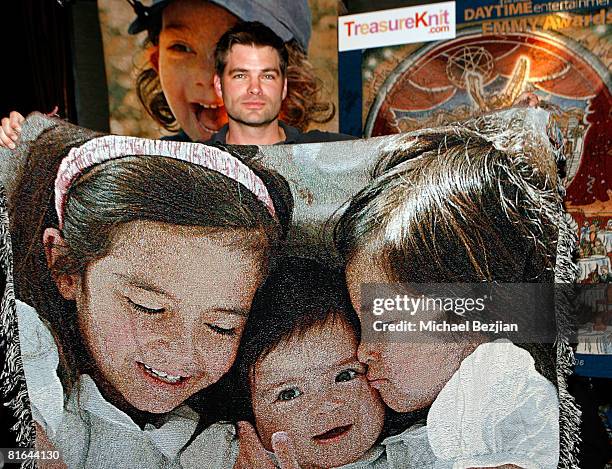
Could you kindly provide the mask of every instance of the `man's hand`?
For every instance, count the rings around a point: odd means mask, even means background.
[[[24,116],[16,111],[12,111],[9,115],[9,117],[2,118],[0,129],[0,147],[12,149],[16,147],[15,143],[18,141],[21,131],[21,125],[25,120]]]
[[[233,469],[277,469],[276,465],[268,455],[252,425],[247,422],[238,422],[239,454]],[[300,469],[296,458],[295,457],[295,452],[288,436],[286,432],[275,432],[272,437],[272,446],[281,469]]]

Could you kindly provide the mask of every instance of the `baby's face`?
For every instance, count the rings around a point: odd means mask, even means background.
[[[356,461],[373,446],[382,430],[384,418],[384,407],[377,393],[367,383],[364,366],[357,359],[357,340],[350,327],[342,321],[336,320],[309,330],[303,335],[281,343],[256,365],[251,381],[252,401],[257,430],[265,447],[271,451],[271,437],[274,432],[287,431],[293,443],[299,464],[303,469],[338,466]]]

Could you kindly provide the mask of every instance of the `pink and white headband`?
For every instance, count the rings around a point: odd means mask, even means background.
[[[263,181],[247,166],[238,159],[227,152],[214,147],[193,143],[147,139],[123,136],[103,136],[89,141],[79,147],[72,148],[63,160],[60,165],[55,183],[55,206],[59,221],[59,229],[63,228],[64,218],[64,211],[70,187],[74,182],[86,169],[103,162],[128,156],[162,156],[195,164],[217,172],[241,184],[252,193],[264,204],[271,215],[276,217],[273,202]]]

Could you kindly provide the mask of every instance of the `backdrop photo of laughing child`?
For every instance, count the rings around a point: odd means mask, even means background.
[[[346,274],[351,299],[364,328],[371,327],[372,321],[361,301],[364,284],[435,284],[496,282],[501,283],[554,282],[558,235],[556,173],[540,155],[516,155],[500,150],[479,134],[458,126],[426,134],[418,144],[406,145],[396,142],[377,164],[372,182],[354,197],[336,225],[335,244],[347,263]],[[399,340],[389,333],[373,333],[363,329],[357,357],[368,366],[367,379],[389,407],[401,413],[429,408],[426,426],[415,426],[384,441],[389,467],[491,467],[556,468],[559,456],[559,403],[555,386],[537,371],[530,353],[506,340],[493,340],[481,334],[457,334],[450,340]],[[430,460],[413,461],[415,452],[426,456],[429,449]],[[453,313],[428,319],[452,320]],[[547,351],[551,356],[555,349],[549,344]]]
[[[244,163],[230,153],[198,144],[102,135],[55,120],[31,143],[24,172],[11,199],[11,233],[15,263],[15,280],[21,353],[38,443],[58,449],[65,464],[70,468],[199,467],[219,468],[233,463],[230,444],[234,431],[227,425],[216,425],[216,402],[210,399],[196,414],[191,399],[213,390],[232,366],[254,294],[267,275],[268,261],[288,222],[291,204],[281,179],[269,172]],[[206,426],[196,441],[192,440],[198,421]]]
[[[130,27],[130,34],[147,30],[146,53],[149,61],[139,73],[136,84],[138,95],[147,112],[167,130],[183,130],[173,138],[183,140],[206,141],[228,121],[223,102],[215,92],[213,82],[215,72],[214,51],[219,38],[231,27],[242,21],[258,21],[268,27],[285,42],[288,50],[287,85],[288,92],[281,111],[281,120],[303,131],[311,124],[324,123],[332,119],[335,112],[334,104],[322,98],[322,86],[307,55],[312,29],[310,8],[307,0],[290,2],[261,0],[154,0],[146,16],[140,14]]]

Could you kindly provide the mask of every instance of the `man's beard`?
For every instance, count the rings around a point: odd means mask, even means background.
[[[256,122],[248,121],[241,117],[232,113],[229,109],[225,108],[228,119],[229,119],[241,124],[252,127],[264,127],[275,121],[279,117],[280,113],[280,105],[279,109],[276,114],[270,117],[263,116],[264,120]]]
[[[232,115],[230,112],[226,112],[229,119],[244,125],[252,127],[264,127],[268,125],[277,119],[280,114],[280,112],[274,116],[270,118],[264,120],[260,122],[250,122],[243,119],[237,116]]]

